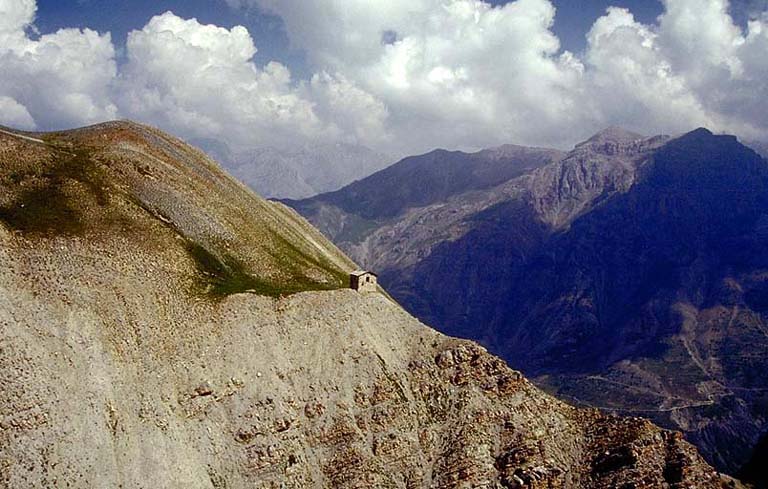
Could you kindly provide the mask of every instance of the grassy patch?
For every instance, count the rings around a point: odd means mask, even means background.
[[[215,299],[221,299],[232,294],[250,292],[266,296],[275,297],[313,290],[330,290],[339,288],[339,284],[325,284],[314,281],[303,275],[293,274],[281,281],[265,280],[256,277],[249,273],[241,262],[232,256],[225,255],[221,258],[197,243],[187,242],[187,252],[194,261],[200,277],[200,284],[208,296]]]
[[[94,200],[99,205],[104,206],[108,202],[103,176],[88,150],[82,149],[70,151],[56,150],[55,161],[34,174],[21,175],[17,172],[10,176],[13,183],[24,188],[10,204],[0,207],[0,220],[13,229],[23,232],[35,234],[60,234],[69,235],[82,234],[86,228],[81,210],[87,199]]]
[[[16,201],[5,207],[0,207],[0,219],[11,228],[19,231],[38,234],[61,234],[70,235],[82,233],[84,225],[79,212],[67,203],[65,194],[61,189],[44,186],[23,191]]]
[[[338,283],[336,288],[342,287],[346,284],[348,277],[346,273],[338,268],[331,260],[325,257],[316,258],[304,252],[284,237],[279,235],[273,235],[273,239],[279,244],[278,252],[272,256],[282,269],[289,271],[292,275],[303,276],[306,269],[313,268],[324,270],[334,276]]]

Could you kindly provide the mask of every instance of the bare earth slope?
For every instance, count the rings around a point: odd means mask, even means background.
[[[15,135],[0,131],[0,487],[242,488],[247,487],[719,487],[724,483],[682,437],[636,418],[624,419],[568,406],[543,393],[474,343],[451,339],[425,327],[381,294],[360,294],[342,288],[344,274],[354,266],[323,237],[284,206],[256,198],[197,151],[156,130],[131,123],[112,123],[67,133]]]

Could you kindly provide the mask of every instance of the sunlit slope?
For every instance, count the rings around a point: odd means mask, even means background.
[[[188,275],[188,285],[209,296],[220,296],[248,290],[273,296],[307,290],[333,289],[345,286],[346,272],[355,266],[317,232],[285,207],[259,198],[226,174],[201,152],[155,129],[129,122],[114,122],[73,131],[43,134],[27,134],[25,138],[0,132],[0,155],[4,159],[0,177],[0,221],[8,231],[33,247],[46,246],[64,237],[87,248],[118,239],[134,241],[136,253],[162,253],[174,255],[173,264]]]

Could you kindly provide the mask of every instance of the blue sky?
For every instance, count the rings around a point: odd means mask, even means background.
[[[305,72],[303,55],[299,50],[291,49],[282,20],[278,17],[258,12],[254,9],[232,9],[222,0],[39,0],[36,24],[42,33],[50,32],[63,27],[87,27],[102,32],[110,31],[117,46],[123,46],[128,32],[143,27],[152,16],[171,10],[180,17],[189,18],[197,18],[201,23],[217,25],[230,28],[236,25],[243,25],[248,29],[259,51],[254,60],[260,65],[274,59],[281,61],[299,73]]]
[[[143,27],[149,18],[169,10],[182,17],[188,18],[195,17],[202,23],[231,27],[241,24],[248,29],[259,51],[255,58],[257,64],[262,65],[271,60],[277,60],[289,66],[294,74],[301,78],[308,76],[311,72],[306,66],[305,58],[301,50],[291,48],[282,20],[278,17],[252,9],[232,9],[222,0],[38,0],[38,13],[36,24],[42,33],[51,32],[62,27],[87,27],[103,32],[110,31],[117,46],[123,45],[128,32]],[[576,52],[583,51],[585,44],[585,36],[596,19],[603,14],[608,6],[617,6],[629,8],[638,20],[644,23],[652,23],[663,10],[662,4],[657,0],[554,0],[557,10],[554,29],[564,48]],[[491,0],[490,4],[497,5],[508,3],[504,0]]]

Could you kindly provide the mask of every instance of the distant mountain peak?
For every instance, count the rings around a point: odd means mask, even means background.
[[[730,146],[738,145],[738,140],[736,136],[724,134],[718,134],[714,133],[708,129],[701,127],[677,137],[674,141],[676,145],[682,145],[685,147],[693,146],[701,148],[705,146],[727,144]]]
[[[713,136],[714,134],[709,129],[702,127],[701,127],[689,132],[688,135],[691,136]]]
[[[597,133],[584,142],[577,145],[577,147],[589,144],[612,142],[632,142],[646,138],[643,135],[630,131],[618,126],[611,126]]]

